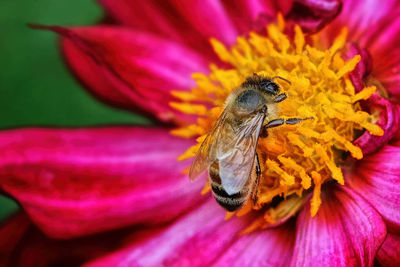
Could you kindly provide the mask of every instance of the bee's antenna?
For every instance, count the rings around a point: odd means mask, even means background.
[[[291,85],[291,82],[288,80],[280,76],[275,76],[270,79],[273,80],[277,78],[282,80],[286,82]]]

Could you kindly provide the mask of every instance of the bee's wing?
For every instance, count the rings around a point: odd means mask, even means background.
[[[207,169],[208,165],[213,162],[216,158],[217,140],[221,139],[220,135],[222,131],[221,131],[224,126],[227,113],[227,107],[220,116],[214,125],[201,145],[190,168],[189,177],[191,181],[194,181],[203,171]]]
[[[235,139],[229,147],[224,149],[221,147],[217,153],[217,158],[219,161],[219,174],[221,179],[221,183],[226,192],[230,195],[240,192],[248,180],[253,170],[253,168],[258,140],[263,123],[266,115],[263,113],[259,113],[247,123],[240,128],[235,136]]]

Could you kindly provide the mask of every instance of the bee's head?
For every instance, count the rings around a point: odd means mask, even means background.
[[[275,96],[279,93],[280,89],[279,85],[272,80],[275,78],[282,78],[278,76],[276,76],[273,78],[268,78],[263,76],[257,75],[256,73],[252,76],[247,78],[245,82],[241,86],[248,87],[255,87],[259,90],[270,95]]]
[[[265,92],[271,94],[275,96],[279,93],[280,87],[279,89],[279,85],[272,81],[268,79],[264,79],[260,81],[259,84],[260,89]]]

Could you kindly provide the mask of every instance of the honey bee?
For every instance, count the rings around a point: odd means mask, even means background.
[[[278,84],[273,81],[278,78],[291,84],[288,80],[278,76],[268,78],[254,74],[237,88],[231,92],[226,101],[225,108],[201,145],[191,166],[189,176],[192,181],[199,177],[201,173],[207,169],[210,184],[216,201],[224,208],[229,211],[234,211],[240,208],[250,197],[255,204],[257,200],[258,185],[261,172],[257,151],[258,137],[267,137],[269,128],[280,126],[284,124],[296,124],[307,119],[293,118],[285,119],[277,117],[277,110],[276,103],[284,101],[288,96],[284,93],[279,93],[280,89]]]

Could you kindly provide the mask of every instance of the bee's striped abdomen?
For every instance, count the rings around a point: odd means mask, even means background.
[[[225,191],[221,184],[221,180],[219,174],[218,163],[213,163],[210,167],[209,172],[210,180],[210,184],[215,198],[218,203],[224,208],[229,211],[234,211],[238,209],[245,204],[249,197],[248,187],[244,187],[243,190],[237,193],[230,195]]]

